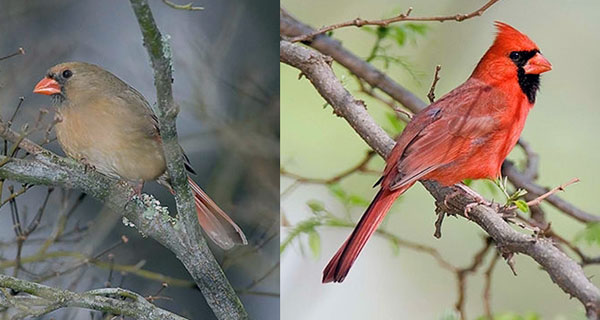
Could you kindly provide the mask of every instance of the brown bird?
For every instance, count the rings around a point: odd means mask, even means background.
[[[133,184],[135,190],[139,195],[145,181],[155,181],[167,187],[173,193],[169,181],[159,128],[158,120],[147,101],[139,92],[111,73],[96,65],[80,62],[67,62],[55,66],[49,69],[45,77],[35,87],[33,92],[51,96],[53,104],[57,106],[59,121],[56,125],[56,134],[61,147],[68,156],[81,161],[99,172],[111,177],[126,180]],[[230,249],[236,244],[248,244],[244,233],[223,210],[219,208],[201,188],[188,176],[189,183],[194,194],[196,207],[200,224],[210,238],[223,249]],[[189,160],[184,155],[186,167],[190,173],[195,173],[189,164]]]

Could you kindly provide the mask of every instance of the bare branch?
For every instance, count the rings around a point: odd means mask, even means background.
[[[403,105],[412,112],[415,113],[427,105],[411,92],[394,81],[385,74],[341,46],[340,42],[333,39],[325,35],[318,35],[309,45],[331,58],[345,67],[352,73],[366,82],[374,88],[378,88],[390,96]],[[280,9],[280,32],[282,36],[293,37],[298,35],[312,32],[314,29],[298,21],[283,9]]]
[[[366,172],[380,174],[380,172],[371,171],[367,169],[367,165],[370,161],[375,155],[375,151],[369,150],[364,158],[358,163],[350,168],[345,170],[341,173],[326,179],[314,178],[309,178],[300,176],[289,172],[283,168],[280,168],[280,174],[294,179],[297,181],[306,183],[329,184],[335,183],[354,173],[359,172]]]
[[[134,292],[118,288],[110,288],[98,289],[80,293],[63,290],[3,275],[0,275],[0,288],[8,288],[18,292],[22,292],[27,295],[17,297],[10,294],[6,289],[0,293],[0,306],[5,308],[12,307],[19,311],[14,317],[19,319],[28,316],[40,316],[61,308],[74,307],[84,308],[106,312],[114,314],[149,320],[183,320],[184,318],[155,306],[141,296]]]
[[[183,222],[184,235],[183,240],[187,248],[185,252],[176,252],[177,256],[183,263],[194,279],[218,319],[244,319],[248,316],[241,302],[209,248],[200,230],[193,196],[189,187],[187,174],[184,165],[182,151],[177,139],[176,118],[178,110],[173,98],[172,85],[172,67],[171,52],[167,39],[162,35],[155,22],[150,8],[146,0],[130,0],[144,39],[143,43],[149,55],[154,73],[155,84],[157,95],[157,103],[156,114],[159,120],[161,137],[171,185],[174,191],[178,213]]]
[[[489,8],[500,0],[490,0],[480,8],[468,14],[458,14],[443,16],[419,17],[413,17],[409,15],[412,11],[412,6],[405,12],[393,17],[385,19],[373,20],[368,20],[357,18],[344,22],[330,25],[309,33],[301,35],[288,39],[291,42],[306,41],[316,36],[333,30],[352,26],[361,27],[367,25],[387,26],[392,23],[403,21],[437,21],[442,22],[450,20],[460,22],[481,15]]]
[[[566,183],[556,187],[550,190],[544,194],[532,200],[527,202],[528,207],[529,206],[535,206],[539,205],[542,201],[551,195],[556,193],[560,191],[564,191],[566,187],[572,184],[576,183],[580,181],[578,178],[573,178],[568,182]]]
[[[162,0],[162,2],[172,8],[180,10],[199,11],[201,11],[205,9],[202,7],[196,7],[192,5],[194,4],[190,2],[190,3],[183,5],[179,5],[172,2],[168,0]]]
[[[530,196],[541,196],[549,190],[528,179],[528,177],[522,175],[512,162],[507,160],[503,163],[502,170],[503,175],[506,176],[515,187],[527,190]],[[577,207],[554,194],[546,196],[545,200],[564,213],[581,222],[600,222],[600,216],[589,213]]]
[[[17,51],[11,54],[1,57],[0,56],[0,61],[11,58],[12,57],[19,55],[21,55],[25,54],[25,50],[21,47],[17,49]]]
[[[440,79],[439,74],[440,69],[441,71],[441,65],[437,65],[435,69],[435,71],[433,81],[428,94],[427,96],[431,104],[432,103],[435,101],[435,88],[437,84],[437,83]]]

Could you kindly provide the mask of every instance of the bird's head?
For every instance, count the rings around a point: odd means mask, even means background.
[[[496,21],[495,25],[498,31],[494,42],[480,61],[471,76],[487,82],[506,81],[517,81],[522,91],[527,97],[530,103],[535,102],[535,96],[539,87],[539,74],[552,70],[552,65],[541,53],[537,45],[528,37],[506,23]]]
[[[83,62],[66,62],[51,67],[47,72],[45,77],[37,83],[33,91],[35,93],[49,95],[61,101],[72,97],[76,94],[85,94],[89,95],[102,90],[101,88],[111,88],[123,86],[120,80],[107,71],[95,65]]]

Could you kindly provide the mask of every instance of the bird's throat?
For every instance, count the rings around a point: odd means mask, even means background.
[[[518,78],[518,82],[522,92],[527,96],[529,103],[533,104],[535,101],[537,92],[539,89],[540,82],[540,78],[539,74],[526,74],[523,68],[519,66],[517,74]]]

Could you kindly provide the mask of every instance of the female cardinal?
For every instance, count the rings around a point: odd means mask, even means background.
[[[52,101],[58,108],[59,121],[56,125],[56,132],[59,143],[67,155],[83,162],[104,174],[116,178],[123,179],[134,183],[137,194],[141,192],[144,181],[156,181],[172,190],[170,186],[157,119],[145,98],[136,90],[114,75],[98,66],[81,62],[68,62],[51,67],[45,77],[35,87],[33,92],[52,96]],[[222,248],[229,249],[236,244],[247,244],[244,233],[210,198],[194,181],[188,178],[189,183],[194,194],[199,223],[211,239]],[[194,174],[186,158],[186,168]]]
[[[498,31],[495,41],[484,55],[467,81],[415,115],[400,136],[388,158],[381,182],[381,188],[349,237],[333,257],[323,272],[323,282],[342,282],[369,238],[373,234],[396,199],[419,180],[434,180],[445,186],[456,184],[466,179],[496,178],[500,176],[501,164],[515,145],[523,129],[527,114],[534,104],[541,73],[551,70],[551,64],[541,54],[537,45],[526,36],[505,23],[495,22]]]

